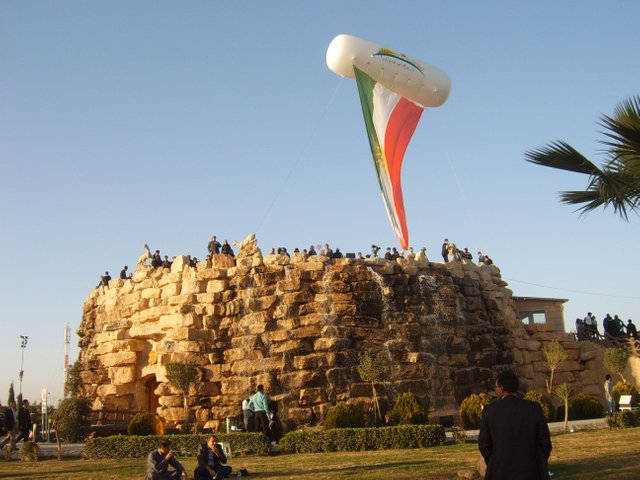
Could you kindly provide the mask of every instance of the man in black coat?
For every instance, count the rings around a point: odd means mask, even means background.
[[[207,442],[200,444],[197,454],[198,465],[194,472],[194,479],[207,480],[227,478],[231,475],[232,468],[224,465],[227,461],[227,457],[224,453],[222,445],[217,443],[217,439],[213,434],[207,438]]]
[[[11,442],[11,449],[15,448],[14,436],[13,432],[15,428],[15,417],[13,409],[9,406],[7,407],[2,407],[4,415],[3,417],[4,421],[4,428],[6,432],[6,436],[2,440],[0,443],[0,449],[2,449],[7,443]]]
[[[29,433],[32,426],[30,413],[28,409],[29,405],[29,401],[25,399],[22,401],[22,405],[18,411],[18,422],[20,433],[15,439],[16,444],[21,438],[24,442],[29,440]]]
[[[552,448],[549,430],[540,404],[521,399],[515,395],[520,385],[517,376],[512,371],[506,370],[500,373],[496,380],[496,393],[499,399],[484,407],[478,440],[479,448],[487,466],[485,480],[549,480],[548,459]]]

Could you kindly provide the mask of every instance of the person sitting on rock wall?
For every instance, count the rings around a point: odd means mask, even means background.
[[[224,254],[234,257],[234,253],[230,245],[227,240],[224,240],[224,242],[221,248],[221,253]]]
[[[165,255],[163,260],[162,263],[162,267],[165,268],[171,268],[171,266],[172,262],[170,261],[169,260],[167,255]]]
[[[317,254],[315,249],[313,245],[311,245],[307,253],[308,256],[313,256]]]
[[[156,268],[161,267],[162,265],[162,260],[159,249],[158,251],[157,249],[152,256],[151,265]]]

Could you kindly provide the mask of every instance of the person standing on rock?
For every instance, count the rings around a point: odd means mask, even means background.
[[[542,409],[539,404],[516,397],[519,384],[517,376],[510,369],[498,373],[495,388],[498,400],[484,406],[478,439],[478,446],[487,466],[485,480],[549,480],[548,460],[552,447],[549,430]]]
[[[269,398],[264,392],[264,387],[261,383],[257,388],[257,392],[253,396],[250,402],[253,407],[255,424],[255,431],[261,431],[268,437],[270,437],[269,420],[271,416],[271,412],[269,408]]]
[[[447,238],[445,238],[444,242],[441,249],[441,254],[445,263],[447,263],[449,260],[448,252],[449,242]]]

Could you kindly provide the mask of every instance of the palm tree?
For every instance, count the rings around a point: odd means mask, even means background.
[[[563,203],[574,205],[582,205],[578,210],[585,214],[601,206],[606,207],[611,206],[623,219],[628,220],[628,212],[640,210],[640,96],[634,96],[617,105],[612,118],[604,114],[599,125],[605,129],[602,133],[606,138],[599,142],[605,146],[604,151],[606,158],[602,168],[597,167],[569,144],[563,141],[554,141],[549,145],[525,152],[526,160],[536,164],[589,175],[589,182],[585,191],[562,191],[560,197]]]

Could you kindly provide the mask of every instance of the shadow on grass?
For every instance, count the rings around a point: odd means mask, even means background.
[[[382,463],[341,466],[332,466],[325,469],[319,468],[300,470],[289,470],[285,471],[260,473],[262,472],[251,473],[251,476],[262,478],[282,478],[284,474],[288,477],[299,478],[304,478],[312,475],[314,476],[327,475],[333,476],[338,475],[350,476],[356,478],[363,478],[355,475],[365,473],[373,475],[377,477],[385,477],[390,474],[395,474],[395,469],[403,469],[415,467],[427,467],[432,464],[438,463],[426,459],[422,461],[403,461]]]

